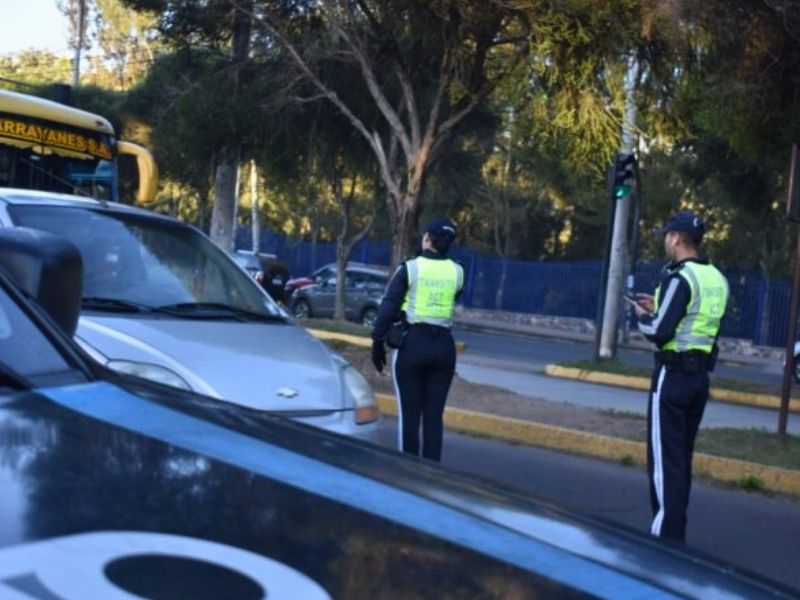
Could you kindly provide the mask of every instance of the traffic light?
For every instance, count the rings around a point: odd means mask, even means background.
[[[636,160],[633,154],[618,154],[615,161],[614,172],[614,178],[612,194],[615,200],[620,200],[626,197],[631,193],[632,185],[632,180],[635,174],[635,164]]]

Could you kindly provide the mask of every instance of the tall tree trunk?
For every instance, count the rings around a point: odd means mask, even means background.
[[[357,177],[353,176],[351,180],[350,189],[348,195],[344,196],[340,181],[333,182],[333,190],[340,208],[341,226],[337,236],[336,256],[337,272],[337,279],[334,308],[334,319],[345,320],[346,266],[354,247],[369,234],[374,224],[376,213],[374,205],[369,219],[363,228],[354,235],[350,234],[352,227],[352,209],[356,191]]]
[[[209,190],[205,185],[202,190],[199,191],[198,198],[198,203],[196,219],[196,227],[205,233],[209,232],[207,225],[208,221],[207,217],[209,198]]]
[[[234,225],[236,213],[236,194],[238,174],[238,148],[227,147],[222,150],[215,174],[215,199],[213,207],[211,223],[211,239],[221,248],[226,251],[232,251],[234,243]]]
[[[238,180],[238,164],[240,149],[238,144],[232,144],[222,149],[219,154],[215,177],[215,190],[214,209],[212,214],[211,239],[224,250],[229,251],[233,249],[234,238],[233,234],[236,215],[236,196]],[[231,59],[234,65],[233,72],[232,93],[234,97],[238,95],[240,66],[247,60],[250,45],[252,0],[242,0],[241,9],[235,8],[231,53]]]
[[[508,257],[510,248],[511,228],[511,204],[508,194],[508,179],[511,171],[513,156],[514,137],[513,129],[509,139],[506,157],[501,180],[500,199],[501,215],[495,214],[495,244],[497,253],[501,256],[501,274],[495,296],[495,310],[502,310],[504,298],[504,293],[508,269]],[[503,231],[502,242],[499,233],[499,220],[502,215],[503,221]]]
[[[396,210],[395,217],[392,223],[391,256],[391,272],[404,260],[414,255],[419,248],[415,233],[417,225],[417,212],[418,203],[416,197],[410,197],[406,194],[398,208],[393,202],[393,206]]]
[[[425,173],[428,167],[430,152],[429,146],[424,146],[418,153],[407,178],[408,186],[405,192],[401,197],[389,196],[390,220],[392,227],[392,247],[391,267],[392,271],[404,260],[412,256],[419,248],[417,247],[419,243],[417,230],[420,212],[420,199],[423,190]],[[393,220],[390,216],[393,211]]]
[[[337,239],[336,256],[336,263],[337,267],[336,276],[336,285],[334,305],[334,320],[345,320],[346,267],[352,249],[352,245],[348,244],[345,240]]]

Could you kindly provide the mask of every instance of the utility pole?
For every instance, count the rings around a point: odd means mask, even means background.
[[[789,319],[785,354],[778,428],[779,439],[786,444],[787,438],[787,426],[791,389],[792,373],[794,369],[794,348],[797,332],[797,323],[800,300],[800,228],[797,229],[797,246],[792,290],[791,293]],[[787,218],[796,223],[800,223],[800,149],[797,144],[793,144],[792,149],[787,200]]]
[[[80,62],[82,47],[84,43],[85,27],[84,29],[85,15],[85,0],[79,0],[77,30],[77,39],[73,63],[72,78],[72,85],[73,89],[77,88],[79,84],[80,74]]]
[[[258,199],[258,176],[256,162],[253,158],[250,162],[251,221],[252,231],[252,247],[254,254],[258,254],[260,247],[260,217]]]
[[[611,239],[608,276],[600,336],[599,353],[600,359],[610,359],[616,356],[617,336],[622,294],[625,281],[627,246],[627,234],[631,200],[630,188],[615,190],[615,211]],[[625,161],[632,161],[635,139],[634,133],[637,116],[634,94],[639,72],[639,61],[635,58],[630,58],[625,86],[625,113],[623,121],[620,156],[617,163],[625,167]]]

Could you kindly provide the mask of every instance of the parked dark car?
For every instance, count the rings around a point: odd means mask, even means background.
[[[387,266],[371,265],[351,262],[347,264],[345,279],[345,318],[357,321],[368,327],[373,327],[377,314],[377,310],[388,283],[389,273]],[[312,283],[294,290],[290,298],[290,308],[296,318],[301,319],[312,317],[331,318],[334,314],[336,289],[336,264],[331,264],[322,268],[313,275]]]
[[[235,261],[250,274],[256,282],[260,284],[275,301],[282,304],[286,304],[286,296],[285,287],[290,278],[289,269],[272,254],[260,253],[256,254],[251,251],[241,250],[236,250],[232,255]]]
[[[585,518],[425,462],[275,416],[115,372],[96,364],[64,333],[77,325],[83,267],[78,250],[54,235],[6,228],[0,237],[0,598],[61,600],[132,598],[209,599],[448,598],[791,598],[793,592],[731,567],[641,534]]]

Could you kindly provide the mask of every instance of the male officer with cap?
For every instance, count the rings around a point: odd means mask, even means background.
[[[372,361],[378,371],[382,372],[386,362],[384,343],[392,323],[404,315],[409,327],[393,358],[392,370],[399,410],[398,427],[398,447],[404,452],[419,456],[420,451],[419,432],[421,419],[423,435],[422,457],[439,462],[441,455],[443,428],[443,415],[447,394],[454,375],[456,359],[455,346],[450,330],[456,298],[463,288],[464,274],[461,266],[446,256],[456,236],[456,226],[447,218],[437,218],[427,225],[422,238],[420,255],[401,264],[390,281],[379,309],[372,335]]]
[[[692,459],[695,439],[709,394],[709,373],[713,368],[717,352],[716,342],[729,297],[728,283],[724,275],[707,261],[699,258],[699,250],[705,230],[700,218],[688,211],[681,211],[673,214],[657,233],[664,236],[664,247],[669,261],[665,275],[654,296],[639,294],[635,308],[639,330],[657,346],[649,396],[648,417],[648,465],[651,501],[654,514],[651,531],[654,536],[685,541],[686,515],[690,495]]]

